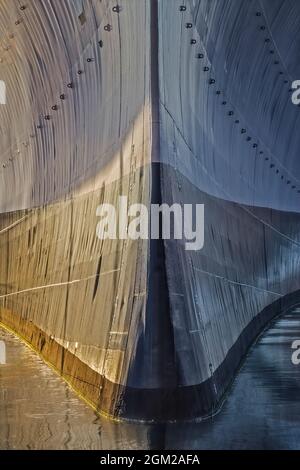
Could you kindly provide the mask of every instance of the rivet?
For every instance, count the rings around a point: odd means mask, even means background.
[[[210,77],[209,82],[210,86],[211,84],[215,84],[215,79],[211,78]]]
[[[228,116],[233,116],[234,114],[234,112],[233,111],[229,111],[228,114]]]
[[[26,7],[25,5],[21,5],[20,8],[21,11],[23,11],[27,8]]]
[[[46,120],[50,120],[50,115],[45,115],[44,118]]]
[[[241,134],[242,134],[246,133],[246,129],[242,128],[241,130]]]
[[[83,71],[82,70],[78,70],[77,74],[79,75],[83,74]]]
[[[227,104],[227,101],[224,100],[224,102],[223,100],[221,104],[224,106]]]
[[[270,167],[271,169],[275,167],[275,165],[274,164],[270,164]]]
[[[58,108],[58,106],[57,105],[53,105],[52,108],[52,110],[56,111]]]
[[[109,24],[108,24],[104,26],[104,30],[110,32],[112,30],[112,26]]]
[[[186,11],[186,6],[182,5],[179,7],[179,11],[183,12]]]
[[[260,30],[264,31],[266,28],[263,24],[261,27],[260,25]]]
[[[261,150],[259,153],[261,155],[265,154],[263,153],[265,152]]]
[[[191,39],[190,44],[193,45],[197,43],[198,42],[194,39]]]
[[[219,90],[217,90],[216,93],[216,95],[221,95],[221,91]]]
[[[73,88],[73,83],[71,82],[67,84],[67,87],[71,89]]]
[[[256,16],[259,17],[261,16],[261,12],[256,12]]]
[[[89,63],[94,61],[94,59],[92,58],[87,58],[87,62]]]
[[[252,140],[252,137],[249,136],[248,135],[246,140],[249,142]]]
[[[279,61],[277,59],[275,62],[274,60],[274,65],[278,65],[279,63]]]
[[[289,179],[287,182],[287,185],[290,185],[291,183],[291,181]]]
[[[240,121],[237,119],[236,121],[235,119],[235,124],[239,124]]]
[[[265,38],[265,43],[269,43],[270,42],[270,38]]]
[[[253,148],[257,148],[258,146],[257,142],[256,144],[255,142],[253,145]]]
[[[293,184],[292,189],[295,189],[297,187],[294,185]]]
[[[98,43],[100,47],[101,49],[103,46],[103,41],[101,40],[100,39]]]
[[[204,57],[204,54],[202,53],[198,53],[196,57],[196,58],[201,59],[205,58]]]
[[[269,52],[270,54],[274,54],[275,51],[274,50],[270,50]]]
[[[121,7],[118,5],[117,5],[113,7],[112,10],[113,12],[118,13],[121,11]]]
[[[61,94],[60,97],[61,100],[65,100],[65,94]]]
[[[204,73],[205,72],[209,71],[209,67],[205,66],[203,69]]]
[[[191,23],[186,23],[186,27],[187,29],[191,29],[193,26],[193,24]]]

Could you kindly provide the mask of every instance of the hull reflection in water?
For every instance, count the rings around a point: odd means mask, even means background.
[[[122,0],[26,1],[21,10],[19,0],[0,0],[0,39],[4,50],[0,51],[0,79],[6,83],[7,104],[0,109],[0,321],[23,337],[100,410],[117,418],[159,422],[192,419],[210,415],[223,397],[252,341],[274,315],[285,309],[281,302],[300,301],[300,221],[299,108],[291,102],[290,81],[299,78],[300,2],[295,0]],[[97,239],[100,205],[111,203],[119,214],[119,196],[126,196],[129,207],[141,203],[151,210],[151,204],[205,204],[204,249],[188,252],[182,240],[128,239]]]
[[[0,330],[0,340],[5,342],[7,354],[7,364],[0,366],[0,449],[7,449],[142,449],[300,449],[300,411],[299,402],[300,380],[300,366],[294,366],[291,360],[293,341],[300,339],[300,309],[295,309],[272,323],[269,329],[264,333],[250,352],[230,391],[228,398],[220,412],[207,421],[161,425],[143,425],[113,422],[98,416],[74,394],[70,388],[29,349],[13,336],[4,330]]]

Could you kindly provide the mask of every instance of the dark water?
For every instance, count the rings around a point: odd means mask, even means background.
[[[98,417],[85,403],[80,400],[66,384],[27,347],[12,335],[0,328],[0,449],[180,449],[300,449],[300,366],[293,365],[291,359],[292,352],[291,345],[294,340],[300,339],[300,309],[296,309],[274,323],[251,350],[231,389],[227,399],[218,415],[204,422],[199,422],[149,426],[117,423]],[[4,355],[4,342],[6,351]]]

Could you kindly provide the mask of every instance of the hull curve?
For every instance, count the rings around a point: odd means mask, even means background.
[[[117,418],[156,421],[201,418],[213,412],[220,404],[250,345],[273,317],[300,300],[300,241],[298,137],[294,131],[299,119],[298,109],[291,102],[286,81],[299,71],[291,56],[286,63],[281,59],[294,44],[288,33],[291,27],[296,38],[300,40],[300,28],[292,22],[290,12],[300,15],[296,2],[261,1],[121,0],[117,9],[114,1],[64,2],[57,0],[29,1],[24,11],[19,9],[19,3],[5,0],[0,3],[0,31],[7,48],[0,62],[0,78],[7,84],[7,105],[0,108],[1,129],[0,250],[0,320],[24,338],[70,382],[97,410]],[[118,195],[126,195],[130,203],[205,204],[205,246],[200,252],[187,252],[179,240],[97,240],[97,206],[105,202],[118,206]]]

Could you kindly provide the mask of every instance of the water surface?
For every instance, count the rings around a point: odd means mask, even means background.
[[[300,449],[300,366],[294,366],[291,360],[292,352],[291,345],[294,340],[300,339],[300,309],[295,309],[276,321],[275,321],[251,349],[247,358],[235,381],[221,410],[217,415],[203,422],[156,425],[144,425],[114,422],[96,415],[90,407],[80,400],[64,381],[31,350],[12,334],[0,329],[0,449]]]

